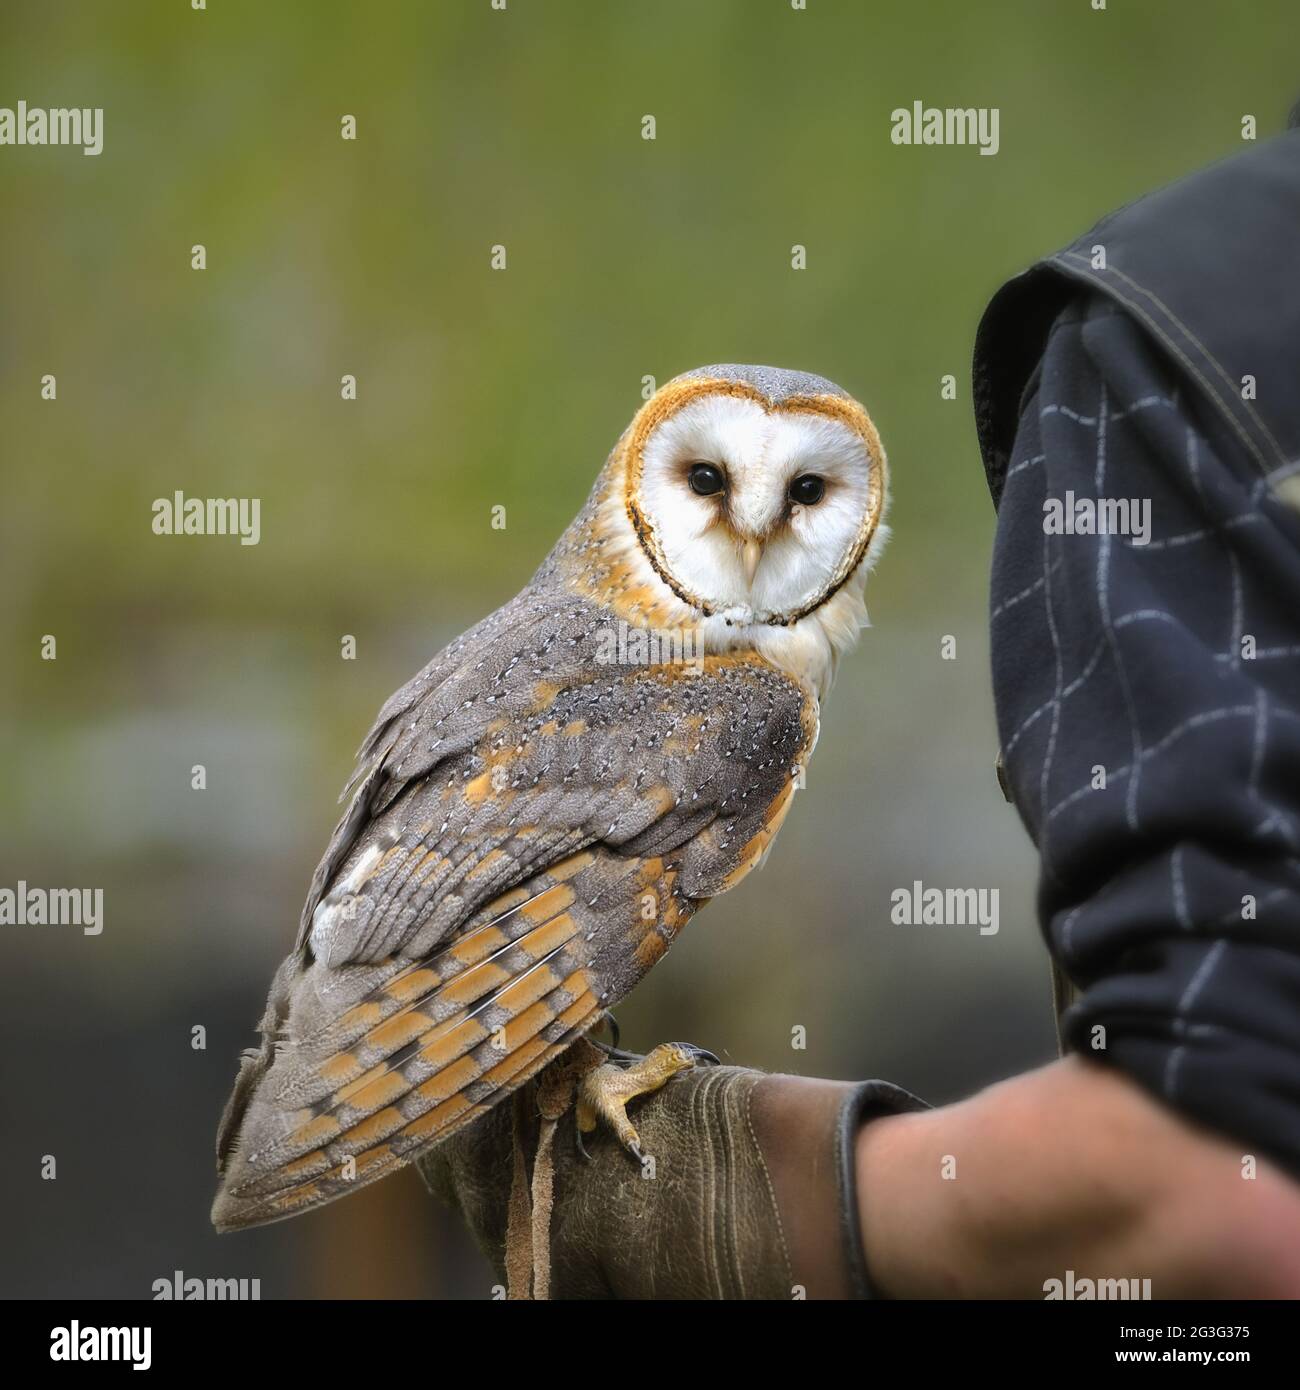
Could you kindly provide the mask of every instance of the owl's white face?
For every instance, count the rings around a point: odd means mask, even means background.
[[[742,394],[698,394],[653,427],[640,446],[639,467],[632,481],[634,511],[642,523],[642,544],[661,575],[683,599],[731,623],[786,625],[799,620],[825,603],[863,562],[883,505],[883,459],[873,456],[866,436],[845,417],[815,409],[772,407]]]

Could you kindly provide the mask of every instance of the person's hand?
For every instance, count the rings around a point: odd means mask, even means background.
[[[830,1298],[864,1296],[869,1292],[861,1250],[853,1146],[859,1125],[874,1113],[922,1108],[922,1102],[886,1082],[844,1083],[724,1066],[695,1066],[629,1107],[643,1157],[639,1163],[605,1128],[582,1139],[590,1158],[583,1157],[572,1107],[574,1080],[561,1074],[572,1053],[433,1152],[419,1164],[431,1189],[458,1207],[511,1297],[592,1298]],[[603,1059],[590,1044],[580,1044],[576,1075]]]

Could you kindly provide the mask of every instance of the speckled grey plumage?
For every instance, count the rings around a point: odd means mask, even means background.
[[[728,364],[715,364],[694,369],[681,374],[672,380],[714,378],[745,383],[757,389],[776,405],[794,397],[827,394],[849,399],[849,393],[828,379],[814,374],[762,365]]]

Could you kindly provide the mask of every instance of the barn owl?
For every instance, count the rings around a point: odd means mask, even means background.
[[[316,1207],[409,1163],[495,1105],[596,1026],[659,959],[700,906],[738,883],[764,856],[787,813],[818,735],[819,711],[841,658],[865,623],[864,581],[886,535],[887,462],[869,414],[841,388],[818,376],[766,367],[718,365],[676,377],[644,403],[610,454],[584,506],[523,592],[451,643],[385,703],[361,748],[348,803],[311,882],[294,948],[273,977],[258,1048],[245,1054],[218,1136],[219,1189],[212,1216],[219,1230],[258,1225]],[[694,1060],[688,1048],[656,1049],[645,1076],[584,1092],[579,1115],[602,1117],[629,1146],[636,1137],[623,1105]]]

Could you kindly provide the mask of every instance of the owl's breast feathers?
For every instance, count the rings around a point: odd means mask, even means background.
[[[703,657],[697,662],[637,667],[608,660],[610,611],[545,584],[528,590],[449,646],[387,703],[363,746],[353,796],[314,878],[295,949],[277,972],[262,1024],[262,1047],[245,1058],[217,1140],[221,1184],[212,1217],[223,1230],[273,1221],[338,1197],[409,1162],[502,1099],[593,1026],[664,953],[682,926],[708,898],[735,885],[762,856],[777,831],[816,736],[816,698],[807,687],[750,651]]]

